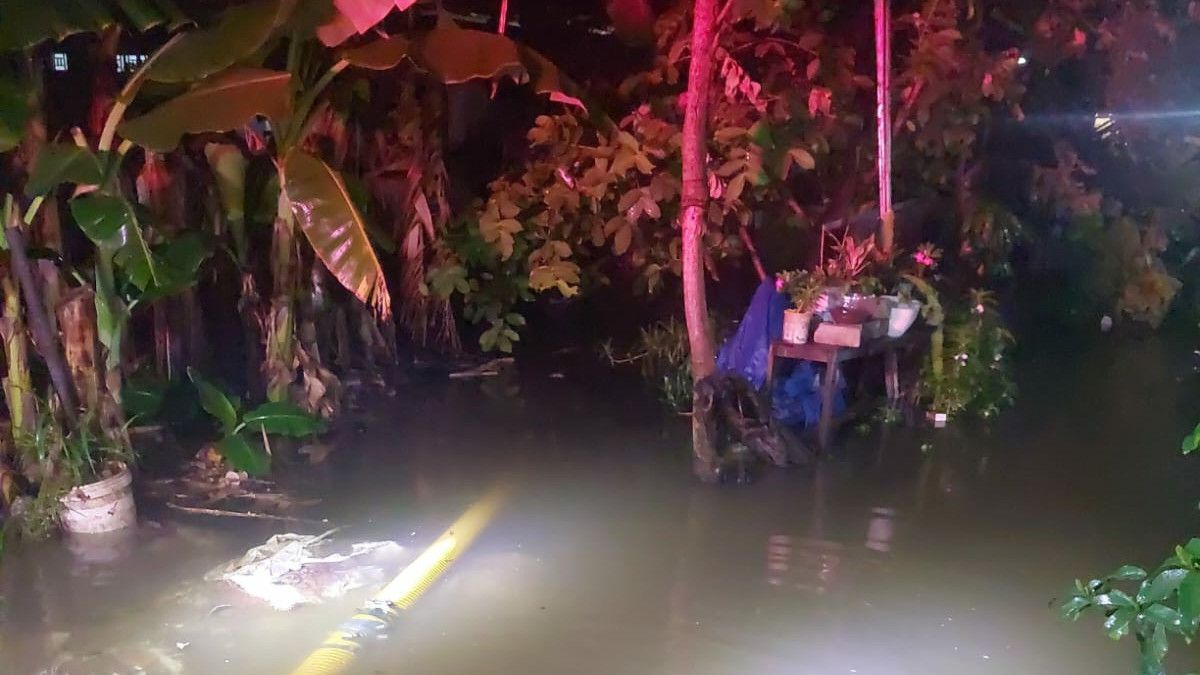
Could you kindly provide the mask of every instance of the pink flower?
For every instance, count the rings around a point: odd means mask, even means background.
[[[777,292],[783,292],[785,287],[785,281],[781,278],[777,277],[775,281],[775,288]]]
[[[917,251],[913,257],[917,264],[926,267],[932,267],[934,264],[934,260],[926,251]]]

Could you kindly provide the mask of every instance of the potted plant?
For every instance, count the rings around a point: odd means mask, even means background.
[[[913,286],[910,282],[904,281],[897,285],[895,295],[885,297],[890,307],[888,317],[888,330],[887,335],[892,338],[902,337],[911,327],[919,316],[922,306],[921,302],[913,298]]]
[[[785,342],[796,344],[805,344],[808,340],[813,312],[825,288],[825,275],[805,270],[799,271],[785,271],[777,276],[776,289],[790,296],[792,307],[784,311],[783,331],[782,338]]]
[[[65,433],[52,412],[43,407],[26,430],[16,432],[16,443],[25,466],[29,467],[38,484],[37,497],[28,505],[23,515],[25,531],[35,537],[48,535],[56,524],[70,534],[104,533],[123,529],[136,524],[136,509],[132,492],[131,466],[133,457],[127,443],[95,431],[90,419],[81,419],[73,431]]]

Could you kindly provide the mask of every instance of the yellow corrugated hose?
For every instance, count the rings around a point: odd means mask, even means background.
[[[402,611],[408,609],[420,596],[462,552],[466,550],[491,519],[510,492],[508,485],[497,485],[464,513],[432,544],[385,587],[368,601],[349,619],[342,624],[294,671],[292,675],[329,675],[344,672],[356,656],[363,639],[381,634]]]

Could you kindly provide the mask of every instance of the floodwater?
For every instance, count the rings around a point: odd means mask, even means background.
[[[518,380],[415,385],[374,407],[359,434],[312,474],[326,517],[356,538],[396,538],[413,556],[502,476],[517,488],[483,534],[386,637],[363,648],[352,672],[422,674],[704,675],[733,673],[822,675],[1129,674],[1136,670],[1136,647],[1105,638],[1096,616],[1063,624],[1053,608],[1074,577],[1105,573],[1127,561],[1152,566],[1197,529],[1200,463],[1177,456],[1178,439],[1200,418],[1200,388],[1190,344],[1164,337],[1138,343],[1034,344],[1019,359],[1020,404],[989,430],[978,428],[850,434],[817,470],[767,471],[753,486],[716,488],[695,484],[688,475],[685,422],[659,414],[634,382],[573,368],[553,379],[546,368],[528,367]],[[368,591],[335,603],[279,613],[201,580],[204,572],[279,531],[256,523],[163,519],[106,549],[79,551],[56,542],[11,552],[3,561],[0,670],[4,673],[289,673]],[[1169,658],[1180,673],[1200,664],[1198,649],[1178,643]]]

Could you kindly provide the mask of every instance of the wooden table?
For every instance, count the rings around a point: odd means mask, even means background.
[[[773,393],[776,359],[803,360],[826,364],[821,386],[821,406],[818,427],[818,443],[822,452],[828,450],[833,423],[832,413],[834,393],[838,378],[839,364],[882,354],[884,358],[884,378],[889,405],[895,405],[899,398],[898,352],[909,349],[927,339],[929,332],[915,328],[898,338],[883,337],[867,340],[861,346],[853,348],[807,342],[803,344],[796,344],[780,341],[774,342],[769,349],[766,377],[766,385],[769,398]]]

